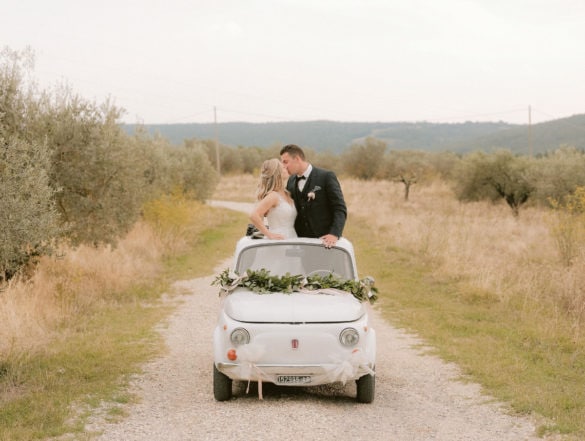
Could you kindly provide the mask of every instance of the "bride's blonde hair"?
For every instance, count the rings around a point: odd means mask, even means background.
[[[257,199],[261,200],[272,191],[277,191],[286,190],[283,181],[282,167],[279,159],[273,158],[274,159],[269,159],[263,162],[260,172],[260,180],[257,192]]]

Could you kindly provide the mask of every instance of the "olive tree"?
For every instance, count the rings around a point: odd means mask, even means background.
[[[533,163],[529,157],[514,156],[509,150],[499,150],[491,154],[480,152],[473,153],[464,158],[460,165],[455,192],[458,198],[463,201],[484,200],[490,200],[495,201],[504,199],[516,217],[519,213],[520,207],[527,202],[536,189],[532,178],[533,168]]]
[[[252,174],[259,170],[262,162],[262,152],[260,148],[256,147],[239,147],[238,150],[240,154],[242,161],[242,173]]]
[[[535,175],[536,195],[540,202],[547,204],[552,200],[558,201],[575,192],[576,188],[585,186],[585,153],[573,147],[564,146],[545,156],[538,158],[535,165]]]
[[[188,197],[198,200],[203,201],[207,199],[212,195],[219,180],[219,176],[215,168],[211,163],[203,147],[181,147],[169,150],[171,180],[173,183],[174,190],[178,190]]]
[[[431,174],[433,170],[428,153],[421,151],[400,150],[402,151],[391,151],[384,159],[383,164],[380,168],[379,177],[401,183],[404,185],[404,200],[408,201],[412,185],[421,181]]]
[[[351,176],[356,177],[360,179],[367,180],[373,179],[378,173],[379,168],[382,163],[387,146],[385,142],[368,136],[363,143],[353,143],[350,147],[342,156],[342,164],[344,172]]]
[[[50,155],[45,142],[32,140],[27,129],[30,116],[36,110],[36,104],[33,98],[35,85],[26,79],[33,62],[31,51],[18,52],[5,48],[0,53],[0,255],[0,280],[6,280],[37,256],[50,252],[52,244],[61,231],[58,225],[58,217],[53,198],[55,190],[50,184],[48,172],[50,168]]]
[[[22,137],[26,127],[27,116],[34,103],[32,97],[35,91],[35,85],[27,78],[30,72],[34,63],[32,52],[28,50],[21,52],[14,51],[5,46],[0,52],[0,135],[6,139],[13,137]]]
[[[37,256],[50,253],[54,239],[60,235],[58,217],[53,198],[55,190],[50,186],[48,172],[50,157],[45,145],[32,145],[20,140],[0,138],[0,281],[7,280],[21,268]]]
[[[92,244],[105,243],[114,244],[121,235],[128,231],[138,218],[145,195],[143,189],[149,164],[117,123],[122,111],[108,102],[97,104],[86,100],[73,93],[67,88],[62,88],[53,95],[44,94],[40,115],[34,125],[39,137],[46,137],[52,155],[50,176],[52,184],[60,189],[56,195],[56,202],[62,221],[68,228],[70,238],[73,244],[88,243]]]

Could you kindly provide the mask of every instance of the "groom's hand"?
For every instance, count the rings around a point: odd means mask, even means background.
[[[332,234],[328,234],[323,236],[320,238],[322,240],[323,244],[326,248],[330,248],[334,246],[337,243],[338,237]]]

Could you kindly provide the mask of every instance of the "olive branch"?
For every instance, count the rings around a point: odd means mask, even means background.
[[[336,289],[350,293],[358,300],[362,302],[367,301],[372,304],[378,299],[378,289],[374,286],[373,278],[365,278],[361,280],[347,280],[339,278],[331,274],[324,276],[315,275],[306,277],[287,273],[283,276],[272,276],[267,269],[253,270],[247,270],[244,275],[230,274],[230,270],[226,269],[215,278],[212,284],[220,287],[220,293],[229,293],[238,287],[244,287],[254,292],[262,294],[278,292],[289,293],[305,290]]]

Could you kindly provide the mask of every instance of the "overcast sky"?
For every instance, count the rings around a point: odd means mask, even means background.
[[[418,121],[441,122],[486,121],[528,122],[529,105],[533,123],[585,113],[585,0],[134,0],[20,0],[2,8],[0,15],[0,45],[19,51],[30,45],[35,54],[34,76],[42,89],[64,82],[86,99],[102,102],[109,96],[126,111],[123,120],[130,123],[213,122],[215,106],[218,122],[237,121],[255,122],[320,120],[351,121]]]

